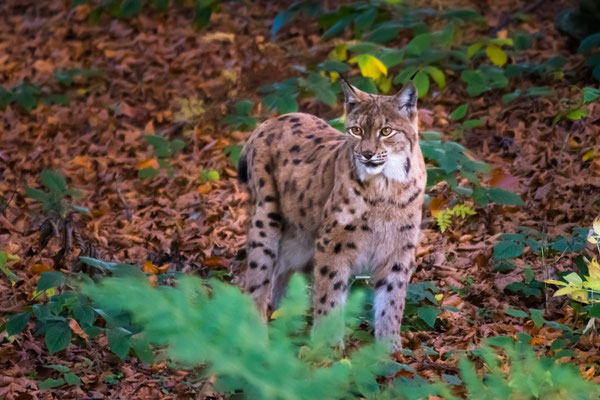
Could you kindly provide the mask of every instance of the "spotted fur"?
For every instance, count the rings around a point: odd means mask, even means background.
[[[261,313],[266,317],[269,304],[275,308],[283,295],[291,273],[311,267],[314,275],[314,312],[316,321],[331,309],[345,303],[350,275],[367,271],[372,274],[375,290],[375,336],[391,338],[396,349],[401,348],[400,327],[408,282],[415,267],[415,250],[420,234],[421,210],[426,179],[426,171],[418,140],[416,101],[416,88],[410,83],[396,96],[370,95],[344,83],[347,134],[342,134],[317,117],[300,113],[287,114],[267,121],[257,128],[244,147],[240,164],[240,181],[246,181],[249,194],[251,220],[248,236],[248,267],[243,280],[245,290],[253,296]]]

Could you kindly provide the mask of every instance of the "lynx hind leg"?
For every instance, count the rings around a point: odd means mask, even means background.
[[[382,265],[377,269],[374,280],[375,292],[375,336],[379,339],[391,340],[394,352],[402,349],[401,338],[401,325],[405,304],[405,299],[414,263],[414,257],[407,253],[393,259]]]
[[[303,271],[310,262],[313,257],[314,249],[314,245],[310,239],[305,235],[299,233],[293,234],[288,230],[283,232],[279,250],[279,256],[274,275],[274,281],[271,302],[273,309],[277,309],[282,299],[285,295],[288,284],[291,277],[295,272]]]
[[[255,188],[254,196],[255,210],[248,233],[248,265],[244,281],[244,290],[251,294],[257,305],[258,309],[262,316],[266,318],[273,284],[274,273],[278,257],[280,237],[281,239],[282,217],[279,211],[279,205],[276,199],[276,191],[272,177],[268,176],[258,177],[256,172],[252,171],[251,187]]]

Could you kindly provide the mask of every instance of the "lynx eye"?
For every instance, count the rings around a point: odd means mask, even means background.
[[[350,128],[350,133],[351,133],[356,136],[361,136],[363,131],[362,130],[360,127],[356,126]]]
[[[385,127],[380,130],[380,134],[383,136],[388,136],[394,131],[389,127]]]

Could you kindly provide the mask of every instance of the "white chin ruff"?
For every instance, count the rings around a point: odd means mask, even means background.
[[[382,173],[386,178],[400,182],[404,182],[408,181],[408,175],[406,169],[406,155],[394,154],[389,156],[384,164],[376,166],[366,166],[356,159],[355,162],[359,179],[363,180],[370,175],[377,175]]]
[[[384,170],[386,163],[376,166],[364,166],[366,174],[373,175],[379,174],[380,173]]]

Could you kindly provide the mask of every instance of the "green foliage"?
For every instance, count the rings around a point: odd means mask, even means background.
[[[86,214],[89,214],[89,210],[83,207],[74,205],[66,200],[67,197],[75,198],[83,196],[81,192],[74,189],[68,188],[65,178],[59,173],[45,168],[40,175],[43,186],[47,189],[47,191],[29,187],[25,189],[27,196],[41,203],[43,212],[45,213],[63,217],[67,212],[72,210]]]
[[[50,389],[61,386],[66,384],[69,385],[80,386],[81,382],[80,378],[74,373],[69,371],[71,370],[68,367],[60,365],[48,365],[45,367],[53,369],[59,372],[62,377],[57,378],[59,379],[48,378],[43,381],[39,383],[39,389],[43,390]]]
[[[472,209],[470,205],[464,204],[458,204],[451,208],[448,208],[438,211],[436,218],[437,223],[442,233],[451,226],[451,220],[452,216],[461,218],[465,219],[467,215],[476,215],[476,212]]]
[[[464,103],[455,109],[450,115],[450,119],[453,120],[460,120],[466,116],[468,109],[468,103]]]
[[[467,85],[466,89],[469,95],[474,96],[478,96],[485,92],[500,88],[505,88],[508,84],[508,80],[504,72],[500,67],[487,65],[482,65],[477,69],[464,70],[461,74],[461,78]]]
[[[219,181],[220,177],[219,173],[215,170],[202,170],[200,176],[200,178],[202,182],[215,181]]]
[[[493,252],[497,270],[502,271],[512,270],[515,266],[510,260],[520,257],[524,252],[527,246],[533,253],[545,257],[552,252],[570,252],[575,253],[581,251],[585,248],[589,228],[574,228],[572,237],[564,237],[560,235],[553,240],[546,235],[532,229],[525,227],[520,227],[517,233],[507,234],[503,234],[499,236],[499,241],[494,247]]]
[[[598,386],[582,378],[578,368],[573,365],[557,363],[553,359],[544,357],[539,360],[530,346],[526,343],[521,342],[515,343],[511,337],[499,337],[488,339],[486,344],[500,347],[510,360],[510,369],[501,368],[500,359],[490,347],[483,347],[470,352],[484,362],[487,371],[481,378],[475,371],[472,364],[468,360],[464,359],[460,361],[461,376],[468,393],[467,399],[556,399],[560,398],[581,399],[591,399],[600,394]]]
[[[523,334],[518,343],[507,337],[497,337],[488,340],[488,345],[500,347],[509,359],[509,367],[503,367],[498,353],[488,346],[471,351],[471,356],[482,360],[485,369],[483,378],[477,374],[471,362],[464,358],[460,363],[460,376],[444,376],[448,384],[440,382],[429,383],[421,378],[397,378],[389,385],[380,385],[376,380],[378,375],[390,376],[401,370],[412,371],[410,367],[393,362],[386,356],[386,347],[381,343],[368,344],[345,355],[337,349],[330,346],[338,340],[334,333],[341,325],[342,313],[333,313],[310,333],[306,316],[309,301],[305,281],[295,276],[276,319],[267,325],[259,317],[250,298],[233,287],[213,280],[207,282],[188,277],[179,280],[176,287],[151,288],[144,280],[123,277],[106,279],[97,284],[86,284],[83,291],[104,308],[130,313],[152,343],[158,344],[166,356],[183,366],[206,364],[206,374],[217,376],[216,387],[224,396],[239,391],[249,398],[273,399],[277,398],[300,399],[310,398],[331,399],[363,397],[376,398],[416,399],[431,396],[456,399],[448,385],[463,386],[468,399],[543,398],[551,398],[558,391],[569,393],[570,398],[591,399],[598,395],[598,386],[584,380],[576,367],[545,358],[538,359],[526,341],[532,337]],[[356,327],[363,296],[355,293],[350,299],[345,314],[350,327]],[[432,326],[439,311],[430,306],[418,312]],[[540,310],[531,310],[531,316],[538,323],[545,323]],[[507,311],[520,317],[529,315],[521,311]]]
[[[504,287],[504,289],[513,293],[520,293],[526,297],[532,296],[536,297],[540,297],[542,294],[543,283],[535,279],[535,275],[532,269],[529,265],[525,265],[523,272],[523,280],[520,282],[514,282]]]
[[[185,147],[185,143],[180,139],[175,139],[171,141],[159,135],[146,135],[145,138],[148,144],[152,146],[153,151],[153,155],[156,159],[160,168],[165,171],[169,177],[174,177],[174,171],[170,163],[169,159]],[[143,168],[138,171],[138,177],[143,178],[152,178],[158,176],[160,170],[155,168]]]
[[[265,96],[262,99],[263,105],[269,109],[276,110],[281,113],[298,112],[298,104],[296,98],[298,94],[298,82],[297,78],[290,78],[280,83],[275,83],[262,86],[257,91]]]
[[[6,324],[5,328],[9,335],[19,334],[25,327],[31,316],[35,317],[35,334],[44,336],[46,347],[51,354],[59,352],[67,348],[73,339],[70,321],[73,320],[81,329],[84,335],[93,338],[100,334],[106,334],[110,348],[120,358],[125,359],[132,350],[143,362],[152,362],[153,357],[147,342],[137,326],[132,323],[129,315],[102,308],[95,304],[85,295],[75,290],[82,282],[91,282],[90,278],[83,274],[73,274],[68,278],[58,271],[50,271],[43,273],[38,282],[37,289],[38,295],[45,292],[49,299],[46,304],[36,304],[28,311],[11,316]],[[147,277],[138,268],[125,264],[108,263],[93,259],[82,257],[82,261],[105,272],[109,272],[116,276],[128,276],[143,281]],[[57,383],[60,379],[47,382],[49,386],[53,381],[58,387],[64,383],[73,384],[75,377],[65,374],[63,383]],[[102,328],[96,324],[100,315],[104,321]],[[158,282],[164,283],[166,277]],[[53,294],[59,290],[61,294]]]
[[[0,271],[6,275],[10,280],[12,285],[21,280],[18,276],[11,271],[6,264],[11,261],[15,261],[19,260],[19,257],[11,254],[7,254],[5,251],[0,251]]]
[[[499,205],[510,205],[517,206],[525,204],[516,193],[499,188],[486,188],[481,186],[478,174],[490,174],[490,165],[474,160],[468,156],[467,150],[458,143],[450,141],[443,142],[441,134],[435,131],[425,131],[421,133],[424,139],[419,142],[424,157],[435,165],[427,167],[427,187],[431,187],[441,181],[446,181],[452,190],[462,197],[472,197],[476,204],[483,207],[492,202]],[[458,186],[459,174],[466,178],[473,187]]]
[[[63,94],[46,94],[42,93],[40,86],[26,81],[10,89],[0,88],[0,110],[3,110],[14,103],[26,111],[31,111],[36,108],[40,101],[47,106],[57,104],[65,106],[69,104],[69,100],[67,96]]]
[[[237,168],[238,163],[244,146],[237,144],[235,145],[227,146],[225,149],[225,154],[229,156],[232,163]]]
[[[237,130],[253,130],[256,126],[256,118],[250,115],[250,113],[255,103],[250,100],[245,99],[243,100],[239,100],[235,103],[234,110],[233,114],[226,115],[223,121],[226,124],[232,129]]]
[[[592,70],[592,74],[596,80],[600,80],[600,28],[600,3],[596,0],[580,0],[578,8],[571,8],[564,10],[557,15],[555,21],[556,25],[559,30],[580,41],[578,52],[587,54],[586,63]]]
[[[163,346],[171,359],[184,365],[207,364],[209,373],[218,375],[217,387],[226,394],[240,389],[250,398],[287,398],[294,399],[351,397],[353,393],[374,394],[380,391],[374,379],[377,374],[394,374],[401,367],[385,358],[386,347],[379,343],[367,345],[344,359],[342,353],[329,347],[337,341],[335,332],[340,326],[342,315],[333,313],[309,336],[306,320],[306,309],[309,302],[304,280],[294,277],[289,288],[289,295],[282,304],[279,317],[268,327],[261,320],[250,297],[239,292],[237,288],[213,280],[206,283],[194,278],[187,277],[179,280],[176,288],[166,287],[152,288],[142,281],[130,278],[109,278],[96,285],[87,284],[84,291],[105,308],[116,309],[131,313],[151,342]],[[357,313],[363,301],[355,294],[350,300],[347,308],[349,316]]]
[[[592,87],[584,87],[583,89],[575,88],[578,92],[573,98],[564,98],[560,99],[562,107],[562,110],[554,117],[553,123],[555,124],[563,119],[578,120],[588,116],[588,111],[587,104],[600,98],[600,90]]]
[[[103,77],[104,75],[101,71],[90,69],[73,68],[71,69],[60,69],[54,71],[54,77],[56,81],[69,88],[78,77],[84,78],[88,78]]]
[[[14,87],[10,88],[4,88],[0,87],[0,110],[3,110],[15,103],[22,109],[29,112],[35,109],[40,102],[47,106],[56,105],[69,106],[69,97],[63,93],[47,93],[49,90],[42,90],[41,85],[25,81]],[[66,87],[70,87],[76,77],[86,78],[103,77],[103,73],[99,71],[95,70],[75,68],[66,70],[55,70],[54,75],[55,81]]]
[[[90,21],[98,24],[103,14],[107,14],[114,18],[130,19],[140,14],[144,8],[150,4],[155,11],[163,13],[167,12],[169,5],[169,0],[70,0],[73,7],[85,4],[88,4],[94,9],[90,15]],[[194,4],[195,12],[192,22],[197,29],[201,29],[209,24],[211,16],[218,8],[220,0],[189,0],[187,1],[180,1],[180,3],[190,3]]]

